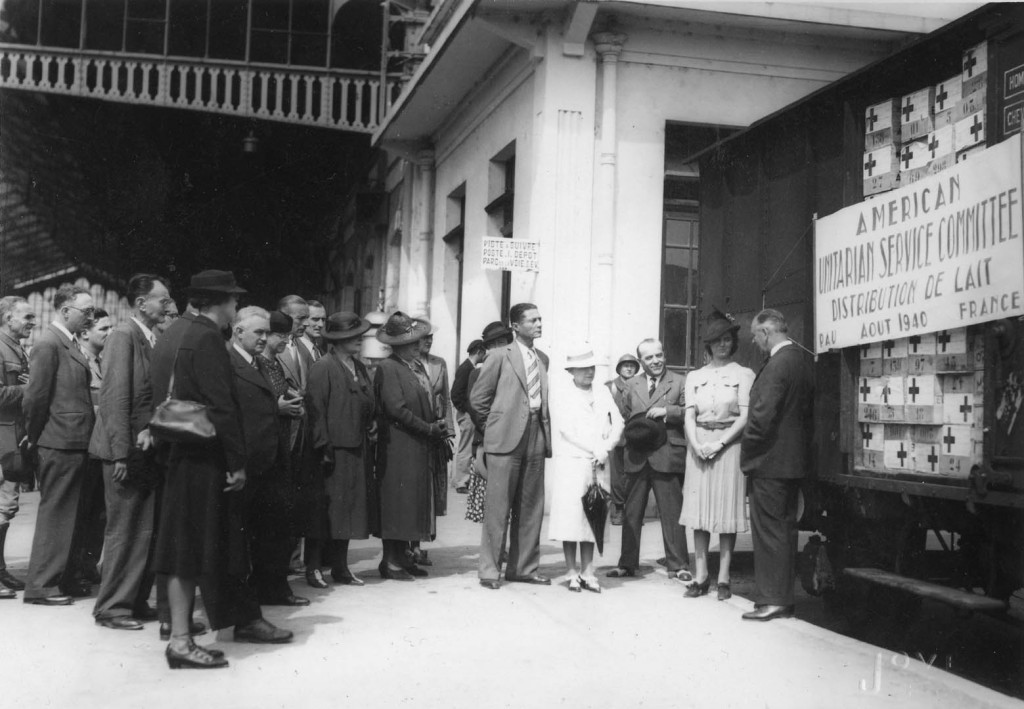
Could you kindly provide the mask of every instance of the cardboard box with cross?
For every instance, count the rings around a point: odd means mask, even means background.
[[[984,89],[987,84],[988,52],[988,42],[983,42],[963,52],[961,65],[962,71],[962,94],[965,96],[980,89]]]
[[[899,145],[900,138],[899,99],[888,99],[887,100],[867,107],[865,111],[865,151],[871,151],[889,145]]]
[[[938,84],[934,88],[933,111],[933,121],[936,130],[945,126],[951,126],[955,119],[954,113],[956,106],[962,97],[962,78],[959,74]]]

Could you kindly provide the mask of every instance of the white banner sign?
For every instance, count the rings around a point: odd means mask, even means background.
[[[948,329],[1024,314],[1024,239],[1022,235],[1021,153],[1020,136],[1015,136],[937,174],[816,220],[814,269],[816,352]]]
[[[540,242],[534,241],[496,237],[482,237],[482,265],[484,269],[515,271],[540,271],[539,260]]]

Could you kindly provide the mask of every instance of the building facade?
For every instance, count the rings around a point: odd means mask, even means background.
[[[373,138],[389,157],[378,178],[387,196],[386,261],[379,290],[385,308],[427,314],[438,327],[434,350],[454,364],[487,322],[506,318],[508,304],[526,300],[538,304],[547,325],[541,346],[558,356],[575,341],[588,340],[610,361],[645,337],[662,337],[671,366],[685,369],[701,365],[703,352],[697,340],[700,319],[713,304],[702,302],[698,271],[700,257],[699,170],[691,157],[734,131],[891,52],[917,35],[943,24],[949,17],[904,16],[887,9],[856,11],[839,7],[730,4],[728,9],[701,3],[466,0],[437,4],[419,40],[428,51]],[[482,266],[485,236],[537,242],[538,270],[496,271]],[[942,10],[953,16],[967,8],[947,6]]]

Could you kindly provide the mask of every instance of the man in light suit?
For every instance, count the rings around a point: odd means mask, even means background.
[[[534,348],[534,341],[542,335],[542,319],[537,307],[530,303],[518,303],[511,308],[509,316],[515,339],[511,345],[492,351],[485,361],[470,394],[470,405],[477,413],[484,427],[483,449],[486,460],[487,484],[478,576],[483,587],[494,590],[500,588],[499,564],[503,536],[510,509],[511,517],[509,559],[505,574],[508,581],[549,585],[551,580],[539,574],[539,540],[544,508],[544,459],[551,456],[551,439],[548,400],[548,356]]]
[[[668,574],[686,582],[693,581],[689,569],[685,527],[678,524],[682,503],[682,487],[686,454],[683,426],[685,400],[684,377],[666,369],[662,343],[654,339],[645,339],[637,346],[637,355],[644,373],[629,380],[620,408],[625,420],[634,425],[632,417],[642,414],[646,420],[639,422],[649,426],[664,426],[666,433],[665,442],[653,450],[642,450],[631,443],[628,431],[624,460],[624,473],[632,478],[624,507],[621,552],[617,567],[606,574],[611,577],[635,576],[638,568],[642,525],[650,493],[652,489],[659,509]]]
[[[103,359],[104,374],[96,423],[90,444],[90,453],[101,461],[107,514],[103,546],[104,552],[100,587],[93,613],[97,624],[116,630],[137,630],[142,628],[141,620],[154,618],[147,602],[151,585],[147,576],[148,558],[155,525],[155,474],[150,456],[152,440],[148,427],[154,408],[150,375],[150,358],[156,339],[155,330],[165,320],[166,303],[171,299],[163,280],[151,274],[136,274],[129,280],[126,298],[133,308],[130,320],[117,326],[106,340]]]
[[[0,449],[0,458],[3,462],[0,472],[0,585],[0,599],[14,599],[17,591],[25,588],[24,582],[12,575],[7,569],[4,553],[6,536],[11,522],[19,509],[20,485],[34,477],[34,465],[28,456],[20,455],[25,432],[23,409],[23,395],[29,380],[29,360],[21,343],[30,336],[35,326],[35,316],[29,303],[23,298],[16,296],[0,297],[0,408],[0,426],[8,427],[9,436],[5,438],[5,448]]]
[[[750,394],[748,421],[741,440],[741,469],[749,478],[749,497],[757,595],[755,610],[743,614],[744,619],[765,621],[793,615],[794,585],[798,540],[797,511],[800,483],[810,470],[813,433],[813,372],[807,356],[788,337],[786,320],[778,310],[764,309],[752,321],[751,332],[754,343],[770,355],[754,382]]]
[[[88,446],[95,418],[90,390],[90,369],[77,337],[92,321],[94,306],[88,291],[78,286],[66,285],[59,288],[53,298],[54,320],[31,350],[30,362],[31,377],[23,398],[28,444],[38,450],[40,499],[24,598],[25,603],[41,605],[70,605],[72,596],[88,596],[89,588],[73,582],[71,564],[75,550],[74,533],[82,484],[88,460]]]

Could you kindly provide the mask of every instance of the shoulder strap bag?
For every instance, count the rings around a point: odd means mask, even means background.
[[[216,431],[208,415],[207,405],[196,402],[173,398],[176,364],[180,349],[175,355],[168,387],[168,397],[155,408],[149,427],[153,435],[161,441],[187,443],[205,443],[216,437]]]

